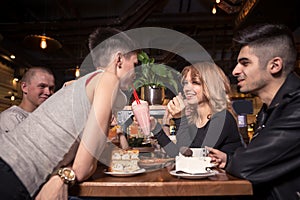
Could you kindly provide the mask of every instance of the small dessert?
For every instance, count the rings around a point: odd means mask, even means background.
[[[183,156],[182,154],[179,154],[179,156],[176,156],[175,161],[175,170],[177,171],[181,171],[187,173],[193,174],[202,173],[207,173],[209,167],[212,167],[211,160],[211,158],[209,157],[198,157],[194,156],[190,157]]]
[[[132,172],[137,170],[140,169],[139,164],[138,166],[139,156],[139,150],[132,150],[114,149],[112,153],[111,162],[110,166],[108,170],[111,172]]]

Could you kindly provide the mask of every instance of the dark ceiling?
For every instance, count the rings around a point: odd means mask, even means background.
[[[63,77],[74,71],[76,66],[79,66],[88,53],[87,40],[89,34],[97,27],[115,27],[121,30],[126,30],[139,27],[163,27],[179,31],[193,38],[207,50],[215,61],[226,71],[230,71],[235,63],[235,53],[232,47],[232,36],[237,29],[253,23],[268,22],[285,23],[294,31],[299,32],[299,15],[296,10],[299,0],[221,0],[217,7],[217,12],[214,16],[211,12],[216,0],[22,0],[16,1],[2,0],[0,10],[0,60],[13,67],[44,66],[52,68],[56,74]],[[39,35],[44,34],[57,40],[62,44],[62,48],[54,51],[38,49],[31,49],[24,45],[24,38],[29,35]],[[184,62],[178,61],[166,52],[155,51],[153,56],[178,70],[182,69]],[[8,58],[12,53],[17,57],[14,61]],[[162,55],[154,55],[159,53]]]

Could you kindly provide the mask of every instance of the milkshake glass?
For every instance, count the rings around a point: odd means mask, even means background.
[[[132,104],[132,110],[139,125],[142,131],[145,136],[149,136],[150,134],[150,119],[149,106],[147,101],[140,100],[140,104],[138,104],[135,100]]]

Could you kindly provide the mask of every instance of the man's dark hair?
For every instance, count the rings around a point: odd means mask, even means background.
[[[258,24],[253,26],[250,26],[240,31],[234,36],[233,41],[242,46],[240,47],[247,46],[253,48],[253,52],[259,59],[261,65],[265,66],[268,61],[277,56],[282,58],[283,62],[283,70],[287,74],[293,70],[295,66],[297,56],[297,52],[292,32],[290,30],[287,26],[280,24]]]

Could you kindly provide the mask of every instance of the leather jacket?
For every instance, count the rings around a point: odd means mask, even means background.
[[[246,148],[239,148],[231,157],[229,154],[226,170],[229,174],[249,180],[253,184],[254,194],[253,199],[300,200],[300,78],[292,72],[288,77],[275,96],[269,108],[264,104],[257,117],[257,121],[258,127],[253,138]]]

